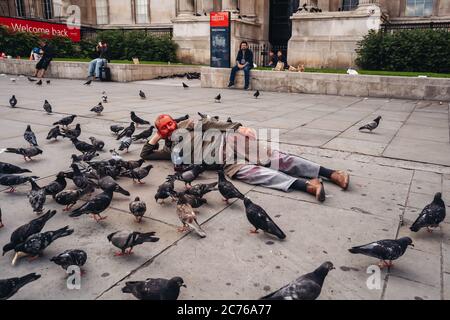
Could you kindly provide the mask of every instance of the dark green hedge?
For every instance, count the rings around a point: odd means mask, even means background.
[[[73,43],[67,38],[58,37],[54,38],[49,41],[55,50],[56,57],[63,58],[92,58],[95,54],[95,49],[96,45],[100,40],[104,40],[109,44],[110,56],[111,60],[130,60],[134,57],[138,57],[142,61],[176,61],[176,44],[171,40],[169,36],[156,37],[141,31],[105,31],[97,33],[95,39],[85,39],[77,43]],[[13,33],[5,28],[0,26],[0,51],[4,52],[8,55],[15,57],[19,56],[24,57],[29,57],[31,49],[38,46],[39,36],[28,33],[16,32]]]
[[[357,65],[363,69],[372,70],[397,71],[426,72],[446,73],[450,72],[450,32],[427,29],[425,30],[405,30],[392,33],[387,33],[371,31],[363,40],[359,42],[357,51],[358,57],[356,61]]]

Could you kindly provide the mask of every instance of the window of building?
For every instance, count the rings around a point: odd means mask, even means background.
[[[359,4],[359,0],[343,0],[342,3],[342,11],[350,11],[355,9]]]
[[[15,1],[16,7],[16,15],[19,17],[24,17],[25,15],[25,9],[24,0],[17,0]]]
[[[148,4],[148,0],[135,0],[135,11],[136,23],[149,23],[149,17]]]
[[[108,6],[108,0],[96,0],[96,10],[97,20],[97,24],[107,24],[109,23]]]
[[[433,0],[407,0],[406,5],[406,10],[405,15],[408,16],[431,16],[433,11]]]
[[[53,17],[53,5],[52,0],[45,0],[42,2],[43,8],[43,15],[45,19],[52,19]]]

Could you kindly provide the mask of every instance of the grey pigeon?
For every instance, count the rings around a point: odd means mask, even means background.
[[[176,196],[179,200],[178,199],[178,204],[187,203],[193,208],[195,209],[198,208],[207,203],[207,200],[201,197],[198,197],[194,195],[186,194],[186,192],[179,192],[175,194],[177,195]]]
[[[442,199],[442,195],[440,192],[435,194],[434,198],[432,203],[426,205],[419,216],[410,228],[410,231],[417,232],[421,229],[426,227],[429,232],[431,232],[431,228],[437,228],[441,222],[443,222],[446,216],[446,210],[444,201]]]
[[[7,153],[11,153],[18,154],[23,156],[25,161],[27,161],[27,157],[30,161],[32,160],[31,158],[43,153],[44,152],[40,149],[36,147],[31,147],[29,148],[8,148],[4,151]]]
[[[45,189],[38,186],[36,182],[32,179],[30,181],[32,188],[30,192],[29,192],[27,196],[30,204],[33,209],[33,212],[39,214],[43,211],[43,207],[46,201],[46,193]]]
[[[49,114],[53,113],[52,112],[52,107],[48,101],[49,100],[45,100],[43,107],[44,110]]]
[[[376,129],[379,125],[380,121],[382,118],[383,117],[379,116],[371,122],[359,128],[360,132],[362,130],[369,130],[371,132]]]
[[[325,262],[315,270],[313,272],[303,275],[287,285],[272,293],[261,298],[261,299],[266,300],[314,300],[318,298],[321,292],[324,281],[326,277],[331,270],[335,269],[331,262]]]
[[[180,173],[180,172],[175,173],[174,177],[176,180],[183,181],[187,187],[188,184],[190,186],[193,181],[197,179],[200,174],[205,171],[205,167],[202,165],[194,165],[188,170]]]
[[[9,103],[12,108],[14,108],[17,104],[18,101],[17,100],[14,94],[9,100]]]
[[[48,210],[45,214],[39,217],[32,220],[28,223],[19,227],[11,234],[10,238],[10,242],[3,247],[3,256],[5,253],[10,251],[20,244],[25,242],[28,238],[34,234],[41,232],[45,225],[51,218],[55,216],[57,210]]]
[[[405,252],[408,246],[414,246],[410,237],[405,237],[395,240],[382,240],[374,242],[364,245],[351,248],[349,252],[353,254],[361,254],[379,259],[381,260],[379,266],[382,268],[386,266],[391,267],[393,266],[392,261],[397,259],[401,257]],[[391,262],[386,262],[389,260]]]
[[[99,151],[103,150],[103,149],[105,145],[105,143],[103,141],[91,136],[92,137],[89,137],[90,140],[92,144],[98,152]]]
[[[82,153],[93,152],[97,151],[95,147],[91,144],[81,141],[76,138],[72,138],[71,140],[76,149]]]
[[[81,134],[81,126],[78,122],[76,125],[74,129],[64,128],[62,129],[63,133],[63,135],[65,138],[72,139],[78,138]]]
[[[90,111],[96,113],[97,115],[101,115],[104,110],[104,108],[101,102],[100,103],[91,109]]]
[[[111,124],[110,129],[113,133],[117,134],[121,131],[125,129],[123,126],[117,125],[112,125]]]
[[[65,205],[67,207],[62,210],[65,211],[69,211],[77,202],[83,194],[82,190],[76,189],[78,190],[65,190],[60,192],[54,197],[55,201],[56,202],[61,205]]]
[[[11,193],[16,191],[15,186],[23,184],[27,182],[31,182],[33,178],[39,178],[37,177],[26,177],[18,175],[10,174],[0,174],[0,185],[11,187],[10,188],[9,192]]]
[[[124,151],[126,148],[127,152],[126,150],[127,154],[129,152],[129,148],[131,145],[133,141],[132,137],[130,136],[126,136],[121,139],[121,143],[119,147],[119,151]]]
[[[150,171],[153,167],[152,165],[148,165],[148,166],[142,168],[138,168],[125,172],[124,175],[126,177],[132,178],[134,183],[136,179],[137,181],[138,179],[138,183],[143,184],[145,183],[141,181],[141,180],[148,176],[148,175]]]
[[[126,282],[125,287],[121,289],[123,293],[129,293],[136,297],[137,299],[142,300],[177,300],[180,292],[180,287],[186,287],[182,278],[180,277],[175,277],[169,280],[165,279],[150,279],[150,278],[145,281],[132,281]]]
[[[107,236],[108,239],[113,245],[121,250],[121,252],[115,254],[115,256],[119,256],[128,255],[132,254],[132,251],[135,246],[142,244],[146,242],[155,242],[159,241],[159,238],[155,237],[155,232],[144,233],[127,231],[118,231],[113,233],[112,233]]]
[[[66,270],[71,266],[77,266],[81,268],[86,263],[87,259],[87,254],[85,251],[81,250],[67,250],[62,253],[50,259],[50,261],[51,261],[60,266],[65,270]]]
[[[286,235],[284,233],[275,223],[266,212],[263,208],[253,203],[249,198],[244,198],[244,206],[245,204],[247,218],[251,224],[256,228],[252,233],[257,233],[259,229],[263,230],[263,231],[268,233],[274,235],[280,239],[285,239]]]
[[[57,175],[55,180],[44,187],[44,188],[46,195],[50,195],[50,196],[54,197],[59,193],[65,189],[67,185],[64,172],[59,172]]]
[[[59,125],[66,126],[66,127],[70,125],[74,120],[77,116],[75,115],[73,115],[65,117],[58,121],[52,124],[55,125]]]
[[[129,205],[130,212],[134,215],[138,223],[139,222],[140,223],[147,209],[146,207],[146,203],[143,201],[141,201],[139,197],[136,197],[134,201],[132,201]]]
[[[158,200],[162,200],[163,203],[166,198],[172,197],[173,200],[176,193],[174,190],[174,184],[175,178],[172,176],[170,176],[166,178],[168,180],[158,187],[157,193],[155,195],[155,201],[158,202]]]
[[[6,300],[15,295],[21,288],[30,283],[39,279],[41,276],[35,273],[30,273],[30,274],[20,277],[5,279],[0,280],[0,300]]]
[[[24,133],[24,138],[30,145],[31,146],[37,147],[38,145],[36,137],[34,133],[31,129],[31,127],[32,126],[28,125],[25,132]]]
[[[208,193],[213,191],[217,191],[218,190],[217,186],[218,182],[213,182],[215,183],[207,184],[197,184],[190,188],[185,191],[186,194],[193,195],[197,197],[201,198]]]
[[[64,137],[65,136],[61,133],[60,128],[61,127],[57,126],[53,128],[49,131],[49,132],[46,139],[48,140],[53,139],[58,140],[56,139],[60,136]]]
[[[75,231],[67,226],[66,227],[59,229],[55,231],[50,231],[42,233],[35,234],[29,237],[25,242],[18,245],[14,248],[16,253],[13,259],[12,264],[14,266],[18,258],[25,256],[31,256],[36,259],[49,245],[59,238],[66,237],[72,234]]]

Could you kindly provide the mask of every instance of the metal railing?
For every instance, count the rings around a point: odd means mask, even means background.
[[[450,31],[450,21],[445,21],[447,22],[433,22],[411,23],[386,23],[381,25],[381,30],[384,32],[392,32],[404,30],[427,29],[436,29],[441,30]]]
[[[278,50],[281,50],[286,57],[287,55],[287,46],[283,45],[275,45],[273,46],[267,43],[263,44],[249,44],[250,51],[251,50],[252,50],[254,57],[254,63],[259,67],[263,67],[268,65],[270,57],[269,58],[269,53],[272,49],[276,54]]]

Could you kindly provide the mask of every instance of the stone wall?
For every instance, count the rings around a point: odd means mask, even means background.
[[[336,95],[368,97],[414,99],[436,100],[443,101],[450,101],[450,79],[440,78],[426,78],[404,77],[380,76],[368,76],[362,75],[352,76],[345,74],[332,74],[310,73],[263,71],[255,70],[251,72],[251,89],[267,91]],[[202,75],[202,87],[211,88],[226,88],[228,83],[230,71],[229,69],[223,69],[204,67],[201,69]],[[236,88],[243,88],[243,73],[239,72],[236,78]]]
[[[201,67],[197,66],[158,65],[147,65],[143,64],[139,65],[129,64],[109,64],[111,71],[112,81],[124,82],[155,79],[159,76],[169,76],[175,74],[180,74],[194,72],[200,72]],[[78,79],[83,80],[87,78],[88,72],[88,63],[82,62],[67,62],[53,61],[50,66],[47,72],[47,76],[51,78]],[[0,73],[18,75],[33,75],[36,62],[24,60],[9,59],[7,60],[0,60]]]

